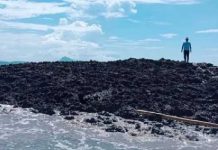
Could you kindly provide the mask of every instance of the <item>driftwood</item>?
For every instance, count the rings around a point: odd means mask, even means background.
[[[184,118],[175,116],[168,115],[160,113],[153,112],[149,111],[141,110],[136,110],[136,112],[137,112],[144,115],[151,116],[156,116],[160,117],[164,119],[176,120],[177,121],[184,122],[190,124],[204,126],[218,128],[218,124],[208,122],[196,120]]]

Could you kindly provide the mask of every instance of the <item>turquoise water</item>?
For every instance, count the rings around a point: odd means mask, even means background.
[[[79,120],[73,121],[68,121],[64,120],[61,116],[49,116],[41,114],[35,114],[27,110],[22,109],[4,105],[0,107],[0,150],[173,150],[177,149],[182,150],[218,150],[218,136],[213,137],[206,135],[198,135],[201,137],[201,141],[193,142],[185,140],[181,140],[178,138],[157,137],[149,134],[133,137],[128,134],[118,133],[110,133],[106,132],[98,127],[88,125],[82,122],[82,115]]]

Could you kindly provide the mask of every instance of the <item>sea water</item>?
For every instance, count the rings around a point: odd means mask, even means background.
[[[132,136],[128,134],[124,133],[110,133],[103,130],[95,126],[89,126],[79,121],[67,121],[62,117],[58,115],[50,116],[42,114],[36,114],[27,109],[15,108],[12,106],[5,105],[1,105],[0,110],[0,150],[178,150],[218,150],[218,137],[216,136],[205,135],[202,133],[200,141],[194,141],[184,140],[176,138],[169,138],[162,136],[156,136],[149,134],[144,135],[140,136]]]

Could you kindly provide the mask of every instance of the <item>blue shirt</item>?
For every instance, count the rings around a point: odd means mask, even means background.
[[[192,47],[191,48],[191,43],[189,42],[184,42],[182,46],[182,50],[187,51],[191,51]]]

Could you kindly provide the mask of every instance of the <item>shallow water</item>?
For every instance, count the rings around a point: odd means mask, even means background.
[[[173,138],[162,137],[158,136],[158,137],[149,134],[141,136],[133,137],[128,134],[124,133],[109,133],[104,131],[99,128],[94,126],[90,126],[86,125],[79,121],[77,122],[68,121],[64,120],[61,116],[50,116],[42,114],[35,114],[26,109],[16,108],[16,109],[11,106],[7,106],[5,105],[0,107],[0,150],[45,150],[115,150],[113,149],[120,150],[176,150],[174,149],[183,150],[218,150],[218,136],[214,137],[207,135],[201,135],[201,141],[193,142],[185,140],[181,140]]]

